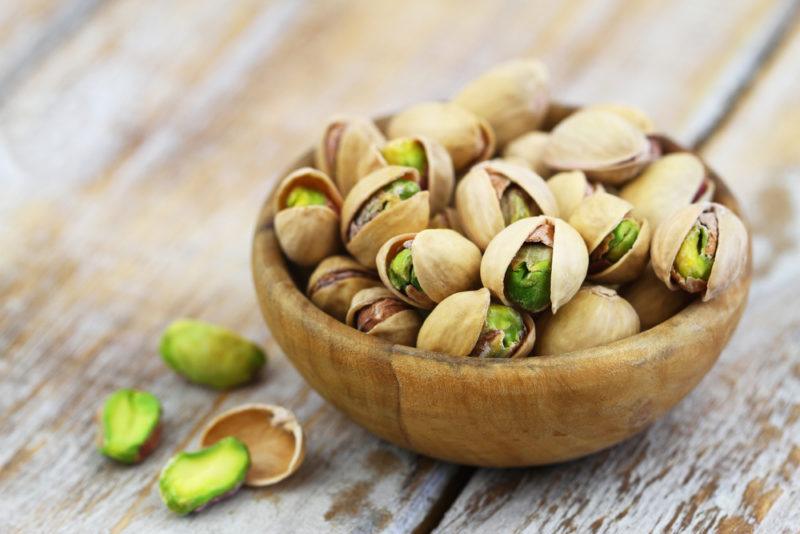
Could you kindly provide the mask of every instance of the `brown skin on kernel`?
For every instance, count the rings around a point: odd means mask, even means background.
[[[323,288],[331,285],[338,281],[350,278],[368,278],[377,280],[378,278],[372,272],[352,269],[344,269],[342,270],[329,272],[319,278],[312,288],[310,289],[309,294],[313,294]]]
[[[385,298],[374,302],[358,311],[356,319],[356,327],[359,331],[367,333],[373,329],[377,324],[402,311],[408,309],[408,306],[400,300],[392,298]]]

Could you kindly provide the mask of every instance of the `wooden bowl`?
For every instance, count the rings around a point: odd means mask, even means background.
[[[705,304],[696,300],[668,320],[640,334],[606,345],[563,355],[506,360],[459,358],[392,344],[349,328],[313,305],[297,285],[306,274],[288,266],[274,234],[271,196],[264,204],[258,219],[252,250],[252,269],[260,308],[273,335],[303,377],[320,394],[362,426],[394,444],[438,459],[470,465],[501,467],[542,465],[577,458],[607,448],[645,429],[690,392],[713,365],[735,329],[746,303],[752,272],[750,261],[744,275],[719,297]],[[742,216],[739,205],[720,178],[709,169],[717,187],[715,199]],[[554,105],[548,123],[552,125],[574,110],[569,106]],[[310,151],[281,174],[285,175],[303,165],[313,164]],[[665,153],[686,150],[670,140],[663,138]]]

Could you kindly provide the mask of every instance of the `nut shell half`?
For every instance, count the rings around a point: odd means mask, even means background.
[[[599,191],[606,191],[601,184],[593,184],[587,180],[585,174],[580,171],[567,171],[558,173],[549,178],[546,183],[556,200],[561,218],[568,220],[577,206],[587,197]]]
[[[583,110],[605,111],[613,113],[624,119],[643,132],[647,134],[653,133],[655,129],[653,121],[650,118],[644,111],[638,108],[624,104],[614,103],[598,103],[584,107]]]
[[[347,115],[339,115],[331,118],[327,121],[316,147],[314,155],[316,167],[330,176],[344,196],[349,192],[360,177],[358,173],[358,165],[364,154],[372,145],[385,143],[384,136],[371,120],[363,117]]]
[[[418,313],[413,308],[409,307],[394,314],[377,324],[366,333],[386,340],[392,343],[413,347],[415,345],[422,321]],[[361,290],[354,296],[346,318],[346,325],[356,327],[357,316],[358,312],[380,300],[389,298],[402,303],[394,294],[384,287],[374,287]]]
[[[347,256],[331,256],[322,261],[312,273],[309,279],[306,292],[310,300],[318,307],[341,322],[345,322],[347,313],[353,296],[362,289],[381,286],[380,281],[374,272]]]
[[[656,276],[651,266],[646,266],[642,276],[621,288],[620,295],[631,304],[639,316],[641,329],[646,330],[653,327],[670,318],[687,305],[693,297],[684,291],[671,291]]]
[[[502,152],[503,158],[520,160],[525,162],[528,167],[542,177],[548,176],[550,172],[550,168],[543,162],[544,150],[549,140],[549,133],[538,131],[533,131],[524,134],[514,139],[506,145]]]

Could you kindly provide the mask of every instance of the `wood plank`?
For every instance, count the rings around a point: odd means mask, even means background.
[[[800,55],[800,25],[796,25],[792,35],[730,119],[704,149],[706,158],[729,182],[742,201],[753,228],[755,277],[749,305],[740,327],[715,368],[677,408],[642,435],[612,449],[577,462],[528,471],[478,471],[441,522],[439,532],[531,531],[658,532],[794,532],[800,523],[800,369],[796,356],[800,345],[800,289],[796,267],[800,258],[800,155],[796,149],[800,126],[800,79],[795,74]]]

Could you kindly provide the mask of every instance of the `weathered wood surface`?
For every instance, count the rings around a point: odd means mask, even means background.
[[[0,524],[9,531],[110,531],[255,529],[281,531],[405,531],[437,520],[466,471],[419,457],[378,441],[340,415],[306,387],[265,332],[256,309],[248,267],[251,224],[276,172],[305,147],[323,119],[336,110],[379,114],[418,100],[446,96],[488,65],[517,54],[540,55],[551,67],[558,98],[577,101],[620,100],[641,105],[683,142],[706,136],[726,113],[780,37],[796,2],[593,1],[505,3],[419,2],[314,3],[187,0],[155,3],[119,0],[99,4],[72,2],[90,15],[71,25],[59,46],[37,47],[43,34],[20,37],[0,32],[1,72],[15,72],[0,94],[0,383]],[[797,346],[796,285],[789,277],[796,230],[770,237],[758,232],[755,250],[777,260],[756,265],[765,273],[755,289],[780,298],[780,302],[757,298],[721,366],[661,425],[615,450],[566,466],[519,472],[478,471],[442,523],[443,529],[523,527],[524,517],[577,516],[576,529],[597,505],[609,519],[624,512],[641,520],[657,509],[681,510],[673,525],[704,525],[714,511],[752,523],[763,509],[762,528],[798,524],[788,507],[800,484],[792,470],[799,461],[791,439],[800,408],[779,404],[798,392],[797,369],[788,362]],[[160,503],[153,483],[162,464],[177,450],[195,446],[200,427],[213,414],[247,400],[274,402],[293,408],[309,430],[307,462],[294,478],[270,490],[247,491],[193,519],[174,518]],[[772,117],[786,117],[798,90],[787,81],[799,54],[781,49],[783,67],[773,64],[726,126],[722,140],[711,139],[708,156],[739,191],[766,199],[750,206],[754,222],[780,221],[797,230],[789,208],[771,213],[769,202],[790,206],[785,190],[798,195],[790,148],[798,130],[788,127],[759,154],[747,140],[771,123],[754,107],[780,96],[783,105],[766,106]],[[264,343],[271,357],[265,379],[255,385],[223,396],[187,385],[166,370],[154,352],[160,331],[172,318],[187,315],[227,324]],[[148,388],[165,402],[167,431],[157,453],[139,468],[121,468],[92,453],[93,413],[104,395],[122,385]],[[678,474],[650,482],[657,490],[633,501],[638,488],[671,464]],[[18,19],[13,4],[0,8],[4,27]],[[763,186],[776,168],[784,170],[778,190]],[[48,52],[29,65],[17,67],[34,49]],[[68,3],[38,3],[68,14]],[[28,32],[46,32],[49,24],[36,24]],[[546,502],[515,500],[537,494]]]

